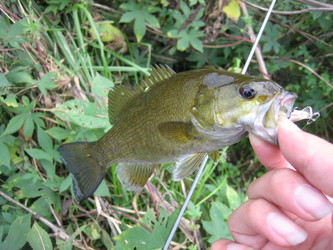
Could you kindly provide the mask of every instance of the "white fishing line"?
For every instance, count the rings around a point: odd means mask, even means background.
[[[163,250],[167,250],[172,240],[185,211],[192,196],[198,182],[201,176],[208,159],[208,156],[206,156],[201,165],[190,189],[182,207],[176,220],[165,244]],[[256,39],[253,45],[249,55],[241,73],[241,74],[245,74],[247,70],[260,39],[268,21],[274,6],[276,2],[276,0],[272,0],[272,2],[260,29]]]
[[[201,176],[208,159],[208,154],[204,159],[201,165],[190,189],[182,207],[177,218],[171,231],[163,249],[163,250],[167,250],[176,231],[185,211],[198,182]]]
[[[276,0],[272,0],[272,2],[267,13],[260,29],[256,39],[253,45],[249,55],[241,73],[241,74],[245,74],[247,70],[254,53],[261,38],[263,32],[265,28],[270,16],[276,2]]]

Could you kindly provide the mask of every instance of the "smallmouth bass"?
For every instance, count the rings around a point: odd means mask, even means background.
[[[273,144],[277,144],[277,123],[279,112],[289,117],[297,95],[286,91],[275,82],[265,79],[219,70],[210,69],[189,71],[176,74],[173,70],[166,66],[156,66],[152,71],[151,75],[143,80],[141,85],[134,89],[124,86],[118,86],[109,92],[109,120],[113,126],[100,140],[93,142],[78,142],[63,144],[58,149],[66,166],[72,174],[76,199],[81,202],[92,195],[99,185],[111,164],[117,164],[117,176],[124,187],[129,190],[136,191],[143,187],[156,168],[165,163],[176,163],[173,173],[173,180],[178,181],[188,176],[198,168],[206,156],[217,151],[223,147],[234,144],[246,136],[250,132]]]

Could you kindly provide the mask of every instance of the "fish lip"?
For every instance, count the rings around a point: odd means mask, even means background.
[[[282,92],[282,93],[278,95],[276,100],[274,103],[275,107],[276,121],[278,120],[278,116],[282,113],[281,112],[285,113],[286,116],[287,114],[287,118],[291,118],[290,117],[294,103],[297,97],[298,97],[297,94],[291,92],[285,91]]]
[[[276,145],[278,145],[278,138],[277,134],[278,126],[278,120],[280,115],[283,115],[289,118],[291,114],[294,103],[297,97],[297,95],[293,93],[281,89],[281,91],[277,92],[271,99],[270,101],[262,105],[254,122],[252,129],[247,131],[251,132],[264,140]]]
[[[270,108],[269,108],[264,116],[262,121],[263,127],[267,129],[267,132],[270,138],[270,142],[276,145],[278,145],[278,120],[281,115],[285,116],[289,119],[291,115],[293,107],[295,101],[298,96],[294,93],[283,90],[281,91],[283,92],[278,93],[274,99],[273,97],[273,101]],[[265,126],[266,120],[266,116],[270,113],[268,112],[273,112],[274,116],[274,123],[277,125],[273,128],[268,128]]]

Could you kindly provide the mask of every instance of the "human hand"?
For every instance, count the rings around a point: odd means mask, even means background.
[[[212,250],[268,249],[272,250],[281,249],[333,249],[333,218],[332,214],[333,206],[325,196],[333,197],[333,145],[326,141],[301,130],[297,126],[284,117],[279,123],[278,133],[279,147],[270,144],[250,134],[251,144],[256,154],[265,167],[270,171],[250,184],[248,191],[249,200],[240,206],[229,218],[229,228],[235,242],[225,239],[218,240],[211,246]]]

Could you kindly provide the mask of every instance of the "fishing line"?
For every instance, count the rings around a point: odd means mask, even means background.
[[[171,231],[163,249],[163,250],[167,250],[176,231],[185,211],[198,182],[201,176],[208,159],[208,154],[204,159],[195,178],[186,198],[182,207],[177,218]]]
[[[272,0],[272,2],[266,15],[261,27],[259,31],[256,39],[253,45],[246,62],[241,73],[241,74],[245,74],[247,70],[254,53],[261,38],[263,32],[265,28],[270,16],[274,6],[276,2],[276,0]]]
[[[192,196],[198,182],[201,176],[208,159],[208,156],[206,156],[201,165],[190,189],[182,207],[176,220],[165,244],[163,250],[167,250],[172,240],[185,211]],[[259,42],[270,16],[276,2],[276,0],[272,0],[272,2],[267,13],[265,18],[259,31],[256,39],[253,45],[246,62],[241,73],[241,74],[245,74],[247,70],[252,58],[256,48]]]

